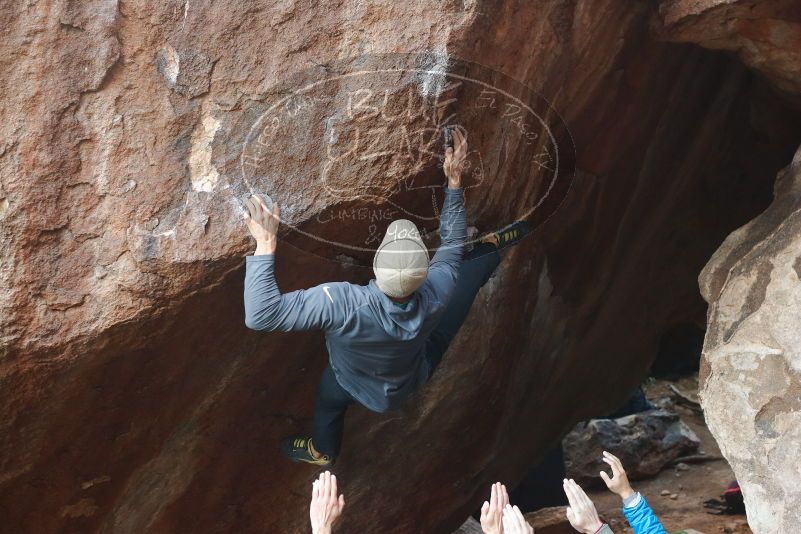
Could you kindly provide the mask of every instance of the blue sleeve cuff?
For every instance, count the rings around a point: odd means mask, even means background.
[[[259,263],[264,262],[269,262],[274,261],[276,255],[272,254],[266,255],[249,255],[245,256],[246,262],[248,263],[255,262]]]

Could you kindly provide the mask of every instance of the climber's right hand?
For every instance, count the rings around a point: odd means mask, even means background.
[[[461,174],[463,170],[467,155],[467,143],[466,136],[460,128],[453,127],[451,130],[454,146],[446,149],[443,169],[448,180],[448,187],[452,189],[457,189],[461,187]]]
[[[274,254],[277,244],[277,234],[280,221],[280,210],[277,203],[273,203],[272,210],[269,209],[263,199],[257,195],[252,195],[244,201],[249,211],[243,215],[249,230],[256,241],[257,247],[254,255]]]

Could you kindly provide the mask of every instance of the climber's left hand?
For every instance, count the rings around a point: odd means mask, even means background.
[[[274,254],[277,246],[277,235],[280,222],[280,210],[277,203],[273,203],[272,209],[269,209],[263,199],[257,195],[251,195],[245,202],[249,212],[244,214],[244,218],[248,226],[249,231],[256,241],[257,247],[254,255]]]

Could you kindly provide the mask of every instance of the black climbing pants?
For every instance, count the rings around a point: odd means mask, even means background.
[[[500,262],[500,257],[495,245],[487,243],[480,243],[466,255],[461,265],[456,285],[450,301],[439,323],[427,340],[425,358],[431,375],[440,363],[445,352],[469,313],[472,304],[479,290],[487,281]],[[339,453],[342,440],[345,413],[349,405],[357,401],[338,383],[330,366],[326,366],[322,374],[315,402],[313,441],[314,449],[334,459]]]

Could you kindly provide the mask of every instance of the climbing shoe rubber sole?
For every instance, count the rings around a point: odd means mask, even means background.
[[[517,221],[497,230],[494,234],[498,241],[498,249],[502,249],[516,244],[522,240],[530,231],[530,225],[525,221]]]
[[[294,462],[301,463],[305,463],[322,466],[327,466],[332,465],[333,461],[328,455],[321,455],[318,459],[313,456],[310,449],[311,445],[311,439],[300,435],[293,435],[282,440],[281,445],[281,453]]]

